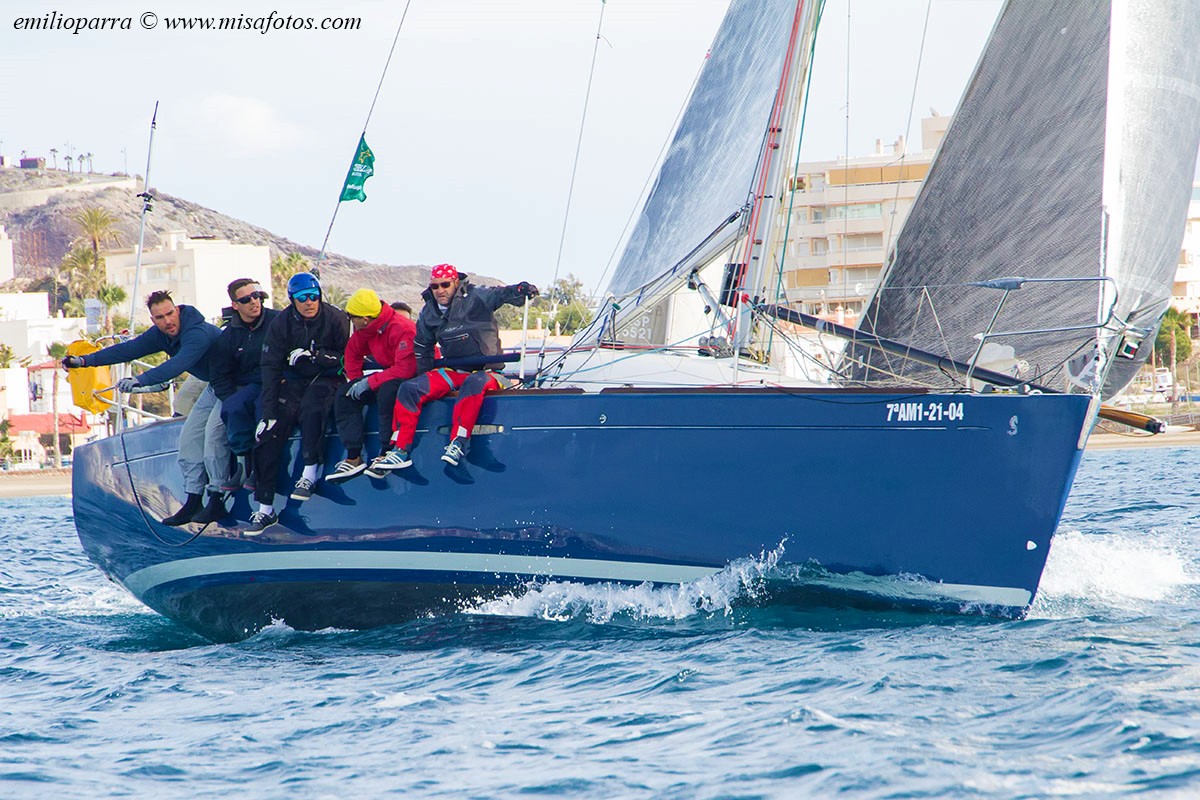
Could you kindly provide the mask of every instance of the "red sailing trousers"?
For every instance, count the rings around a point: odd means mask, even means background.
[[[393,438],[394,447],[408,451],[414,437],[421,409],[425,402],[443,397],[454,391],[460,391],[452,413],[451,439],[460,436],[468,437],[477,419],[486,393],[500,389],[503,385],[494,373],[487,371],[466,372],[452,369],[437,369],[406,381],[400,386],[392,418],[395,431]]]

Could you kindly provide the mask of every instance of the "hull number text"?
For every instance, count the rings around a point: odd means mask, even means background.
[[[960,402],[895,402],[886,404],[887,422],[929,422],[962,421],[964,417],[964,404]]]

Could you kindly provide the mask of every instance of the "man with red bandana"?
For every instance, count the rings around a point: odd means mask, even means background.
[[[441,264],[432,268],[429,287],[421,294],[425,302],[417,320],[414,348],[419,375],[400,386],[393,414],[393,449],[372,462],[371,471],[388,471],[402,469],[412,464],[409,452],[423,404],[458,390],[459,396],[452,413],[451,440],[440,459],[457,467],[469,449],[469,440],[485,394],[504,387],[508,382],[498,373],[501,363],[456,367],[456,361],[502,354],[494,312],[503,304],[520,305],[539,294],[537,287],[526,282],[504,287],[476,287],[452,265]],[[435,345],[439,347],[446,366],[433,370]]]

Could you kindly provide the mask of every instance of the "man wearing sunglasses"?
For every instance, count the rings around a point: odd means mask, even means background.
[[[186,372],[192,384],[209,381],[208,350],[220,334],[220,329],[206,321],[201,311],[186,304],[176,305],[168,291],[154,291],[146,300],[153,326],[133,339],[115,344],[84,356],[67,356],[62,363],[66,369],[110,365],[127,362],[163,351],[169,356],[165,362],[138,375],[122,378],[117,385],[118,391],[125,393],[142,390],[171,380]],[[178,511],[162,520],[165,525],[178,526],[188,523],[200,509],[207,481],[204,456],[204,439],[207,422],[216,403],[216,397],[210,385],[205,384],[185,421],[178,441],[178,460],[184,480],[185,502]]]
[[[343,310],[324,303],[318,278],[311,273],[301,272],[290,277],[287,288],[290,304],[273,319],[267,331],[261,355],[262,389],[261,400],[262,416],[256,428],[257,443],[254,449],[255,495],[260,509],[253,513],[245,534],[256,535],[278,522],[274,499],[281,457],[286,447],[293,427],[300,426],[303,473],[289,494],[292,499],[304,501],[312,496],[322,459],[324,436],[335,397],[345,383],[342,373],[343,358],[350,332],[349,318]]]
[[[226,515],[226,498],[241,487],[241,481],[252,482],[250,456],[255,442],[254,433],[261,411],[259,400],[262,386],[261,353],[270,322],[279,312],[263,305],[268,296],[257,282],[248,278],[238,278],[227,286],[233,312],[209,352],[210,382],[219,402],[215,419],[210,418],[205,439],[205,458],[210,480],[207,503],[191,521],[199,523],[215,522]],[[235,457],[240,469],[233,466]]]
[[[497,371],[502,363],[453,369],[455,360],[501,355],[502,351],[494,312],[504,304],[520,305],[538,295],[538,288],[526,282],[503,287],[475,287],[453,265],[441,264],[432,268],[429,286],[422,294],[425,302],[417,320],[414,350],[419,376],[401,384],[393,414],[395,430],[392,450],[372,461],[371,469],[379,471],[399,470],[412,465],[409,452],[423,403],[457,390],[459,395],[452,412],[451,439],[440,460],[457,467],[469,451],[469,439],[486,393],[502,388],[508,383]],[[432,372],[436,345],[440,347],[442,357],[450,365]]]

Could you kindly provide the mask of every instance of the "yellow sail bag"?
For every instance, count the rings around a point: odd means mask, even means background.
[[[110,387],[112,383],[109,367],[105,366],[74,369],[68,371],[68,382],[71,387],[74,406],[93,413],[104,413],[114,399],[112,389],[97,394],[95,390]],[[91,342],[84,340],[77,340],[67,345],[67,355],[83,356],[101,349]],[[107,399],[110,403],[105,403],[101,398]]]

